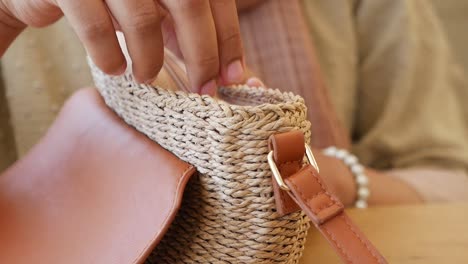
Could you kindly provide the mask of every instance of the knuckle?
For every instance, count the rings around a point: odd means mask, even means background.
[[[240,31],[233,29],[229,30],[220,36],[219,44],[222,63],[228,63],[235,59],[237,59],[243,56],[243,50],[241,36]]]
[[[130,21],[125,25],[120,25],[123,27],[140,32],[144,32],[150,30],[151,30],[157,27],[160,21],[160,19],[157,13],[153,10],[142,10],[135,14],[134,14]]]
[[[220,42],[221,48],[228,48],[234,52],[241,52],[242,43],[241,39],[241,35],[238,29],[234,28],[230,28],[232,29],[227,29],[225,33],[221,36]]]
[[[109,21],[105,20],[95,20],[97,21],[90,22],[82,25],[78,27],[77,32],[77,34],[81,36],[83,38],[88,41],[94,41],[94,40],[102,38],[103,36],[107,36],[114,31],[112,24]]]

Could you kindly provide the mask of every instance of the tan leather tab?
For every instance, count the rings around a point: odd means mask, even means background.
[[[364,235],[359,230],[344,212],[344,208],[341,202],[330,193],[317,172],[311,165],[306,165],[305,167],[285,180],[286,183],[291,190],[290,195],[304,211],[332,246],[341,258],[344,263],[360,263],[364,264],[379,263],[387,263],[384,258]]]
[[[161,239],[177,213],[187,181],[195,173],[195,169],[126,124],[108,108],[95,90],[89,89],[77,93],[68,102],[47,134],[29,153],[0,177],[0,263],[13,263],[17,264],[44,263],[52,264],[113,263],[125,264],[142,263]]]
[[[283,179],[287,179],[291,175],[295,173],[301,169],[305,152],[304,137],[303,133],[299,131],[291,131],[293,132],[272,135],[269,140],[269,148],[273,153],[275,162]],[[280,216],[285,215],[299,210],[300,208],[292,198],[284,190],[280,189],[275,179],[273,177],[273,188],[277,211]]]
[[[280,197],[281,199],[277,202],[278,208],[283,210],[287,209],[290,210],[294,207],[284,197],[285,193],[297,205],[304,211],[332,246],[341,258],[344,263],[361,263],[365,264],[378,263],[386,263],[385,259],[370,242],[351,221],[344,211],[344,207],[342,203],[329,192],[327,187],[314,167],[309,164],[301,168],[303,155],[305,151],[304,142],[304,137],[300,131],[294,131],[275,135],[270,138],[270,147],[274,152],[274,157],[277,163],[277,167],[287,164],[287,167],[283,167],[283,171],[280,169],[283,179],[290,190],[289,192],[284,191],[275,189],[275,198]],[[274,184],[277,185],[275,179],[273,179]]]
[[[335,216],[343,212],[344,208],[343,204],[331,194],[327,190],[324,184],[319,177],[315,169],[312,166],[308,165],[294,175],[294,180],[286,179],[287,186],[292,186],[291,191],[294,195],[296,201],[301,208],[307,208],[310,212],[309,218],[313,221],[315,225],[320,225]]]
[[[278,165],[290,162],[294,162],[298,161],[302,163],[303,158],[305,154],[305,141],[303,133],[300,131],[295,130],[287,133],[276,134],[271,136],[269,140],[269,148],[274,152],[274,158]]]

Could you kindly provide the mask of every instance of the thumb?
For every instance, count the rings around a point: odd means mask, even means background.
[[[257,77],[258,75],[253,72],[249,67],[246,67],[246,80],[245,84],[250,87],[265,87],[265,85],[262,80],[258,77]]]

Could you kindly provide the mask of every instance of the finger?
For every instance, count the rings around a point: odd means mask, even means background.
[[[163,49],[163,41],[160,26],[160,16],[156,5],[153,0],[122,0],[114,1],[107,1],[107,5],[113,16],[118,23],[125,37],[129,53],[132,60],[133,69],[133,73],[137,81],[141,83],[152,83],[161,69],[164,60]]]
[[[180,59],[183,60],[183,56],[180,50],[176,33],[175,31],[174,22],[172,18],[168,12],[162,8],[159,8],[162,18],[161,26],[164,44],[164,47],[167,48],[175,55]]]
[[[58,1],[59,5],[85,47],[89,55],[97,66],[106,73],[119,75],[124,72],[126,67],[126,62],[117,40],[113,24],[105,5],[102,1],[88,0],[82,0],[78,1],[72,0],[64,0]]]
[[[258,74],[254,73],[249,67],[245,66],[245,73],[246,79],[245,83],[247,86],[254,87],[266,87],[264,83],[261,79]]]
[[[211,95],[215,94],[217,87],[216,80],[219,74],[219,60],[215,26],[212,15],[209,0],[187,0],[181,1],[165,0],[160,2],[162,2],[173,18],[178,41],[180,49],[186,64],[189,78],[193,91]]]
[[[254,88],[261,87],[265,87],[265,85],[259,78],[255,77],[250,77],[252,78],[248,78],[246,82],[246,85],[250,87],[256,87]]]
[[[238,83],[243,83],[246,77],[245,74],[245,70],[243,60],[243,51],[238,18],[235,0],[210,0],[211,8],[214,19],[216,29],[221,69],[221,76],[224,85]]]

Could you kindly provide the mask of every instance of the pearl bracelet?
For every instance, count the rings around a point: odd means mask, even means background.
[[[336,158],[344,162],[348,167],[351,171],[354,176],[357,188],[357,198],[355,202],[355,207],[363,209],[368,207],[367,201],[370,194],[370,191],[368,187],[368,178],[364,171],[364,167],[359,163],[358,158],[354,155],[343,149],[339,149],[333,146],[327,148],[322,151],[324,155]]]

